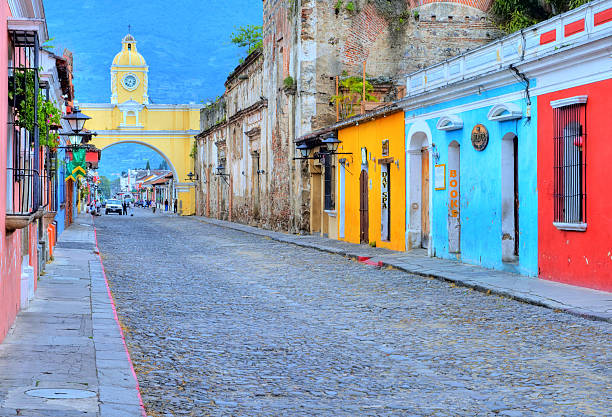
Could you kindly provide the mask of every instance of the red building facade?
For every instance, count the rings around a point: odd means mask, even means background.
[[[539,274],[543,278],[570,284],[608,291],[612,291],[612,216],[608,194],[611,188],[608,170],[612,161],[612,146],[610,130],[612,99],[612,78],[556,91],[538,96],[538,140],[539,226]]]

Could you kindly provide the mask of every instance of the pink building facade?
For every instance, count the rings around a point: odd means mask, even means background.
[[[37,127],[32,121],[28,126],[25,115],[26,105],[33,109],[39,92],[59,109],[64,103],[57,99],[60,84],[54,61],[52,65],[41,61],[41,45],[48,37],[42,0],[0,0],[0,123],[2,127],[0,131],[0,344],[14,322],[19,310],[27,307],[36,289],[37,279],[51,252],[56,238],[49,233],[54,229],[52,223],[57,209],[49,202],[56,200],[58,176],[52,174],[57,166],[56,151],[46,144],[49,137],[48,125]]]

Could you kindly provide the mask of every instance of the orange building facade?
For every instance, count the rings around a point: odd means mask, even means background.
[[[401,251],[405,250],[406,175],[405,170],[405,124],[403,111],[392,109],[337,130],[340,143],[337,158],[336,182],[338,186],[336,207],[338,223],[338,239],[353,243],[365,243],[375,246]]]

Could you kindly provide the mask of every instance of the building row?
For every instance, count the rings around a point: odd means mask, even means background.
[[[369,68],[362,72],[363,79],[371,80],[371,93],[379,98],[369,111],[367,100],[348,100],[361,108],[358,115],[342,119],[340,105],[330,100],[336,80],[336,97],[342,94],[342,82],[318,66],[343,62],[325,54],[324,64],[314,57],[312,66],[304,60],[320,54],[319,32],[287,44],[276,15],[264,1],[264,48],[251,54],[227,79],[225,95],[202,112],[195,167],[198,175],[196,205],[198,214],[294,232],[320,233],[331,238],[403,251],[420,250],[428,255],[612,292],[612,217],[606,211],[604,166],[612,155],[605,131],[612,84],[610,49],[612,38],[612,0],[594,1],[545,22],[470,49],[440,63],[415,69],[403,64],[399,65],[406,75],[389,89],[372,77]],[[285,74],[272,64],[289,48],[298,48],[297,68],[295,82],[274,83]],[[414,35],[434,6],[439,14],[442,4],[436,2],[418,7],[421,18],[413,30]],[[370,10],[369,19],[360,23],[371,30],[375,11]],[[399,70],[378,65],[377,74]],[[350,43],[340,30],[344,53]],[[332,93],[318,84],[332,83]],[[386,45],[379,37],[373,44]]]
[[[54,247],[60,234],[75,218],[78,209],[77,200],[87,187],[81,180],[65,179],[69,175],[66,162],[72,154],[66,148],[66,138],[58,136],[58,130],[70,128],[61,117],[72,111],[74,92],[72,81],[72,54],[67,50],[58,55],[44,45],[49,39],[42,0],[6,0],[1,2],[0,17],[0,94],[6,98],[0,101],[0,122],[4,127],[0,132],[0,340],[2,341],[20,309],[27,307],[34,294],[38,279],[48,262],[52,260]],[[91,155],[100,153],[86,151],[87,159]]]

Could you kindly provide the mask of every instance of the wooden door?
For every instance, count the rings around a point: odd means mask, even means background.
[[[368,199],[368,175],[366,171],[362,169],[360,176],[360,243],[369,243],[369,235],[368,231],[369,227]]]
[[[430,222],[429,217],[429,153],[427,149],[423,147],[421,158],[422,165],[421,188],[421,240],[423,249],[429,247]]]

